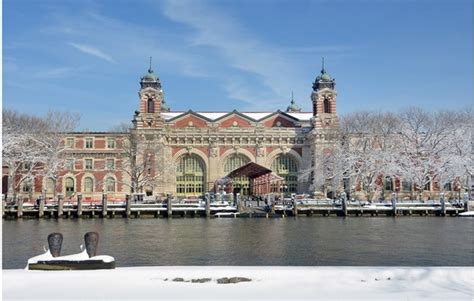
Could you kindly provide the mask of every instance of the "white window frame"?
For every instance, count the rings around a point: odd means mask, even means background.
[[[65,144],[66,148],[72,149],[75,148],[75,138],[73,137],[66,137],[66,141]],[[72,143],[73,144],[69,145],[69,141],[71,141],[72,139]]]
[[[75,159],[73,158],[67,158],[65,164],[65,169],[70,170],[74,170],[75,168]],[[70,163],[72,164],[69,164]]]
[[[115,162],[116,164],[115,159],[116,158],[106,158],[105,165],[106,170],[115,170],[115,165],[116,167]],[[113,162],[112,167],[113,168],[110,168],[108,163],[109,161],[109,160]]]
[[[115,149],[116,147],[116,141],[115,137],[107,137],[106,140],[106,148],[109,149]],[[113,147],[110,147],[109,144],[110,141],[113,142]]]
[[[85,137],[84,140],[84,148],[87,149],[93,149],[94,147],[94,138],[92,137]],[[93,142],[92,143],[91,147],[87,147],[87,143],[89,139]]]
[[[84,158],[84,170],[93,170],[94,168],[94,159],[92,158]],[[87,163],[86,165],[87,160],[90,160],[91,162],[91,168],[87,168]]]

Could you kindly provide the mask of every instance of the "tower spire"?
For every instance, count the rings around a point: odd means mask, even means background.
[[[293,89],[291,92],[291,104],[294,104],[294,100]]]
[[[322,66],[321,73],[324,74],[325,72],[325,71],[324,56],[323,58],[322,56]]]
[[[150,56],[149,63],[149,67],[148,72],[151,73],[153,72],[152,67],[152,56]]]

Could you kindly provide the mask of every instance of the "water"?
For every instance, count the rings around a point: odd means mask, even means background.
[[[99,253],[114,256],[118,266],[187,265],[277,265],[338,266],[342,265],[365,266],[474,266],[474,219],[468,218],[415,217],[395,218],[348,218],[326,217],[322,218],[242,219],[123,219],[23,220],[3,220],[3,269],[24,268],[28,258],[43,253],[43,246],[47,245],[46,236],[52,232],[62,232],[64,236],[62,255],[78,253],[85,232],[96,231],[100,234]]]

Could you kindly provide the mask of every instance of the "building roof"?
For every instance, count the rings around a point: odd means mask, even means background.
[[[239,168],[236,169],[231,172],[226,176],[227,178],[244,177],[248,177],[252,179],[272,172],[273,171],[256,163],[252,162],[249,163],[244,165]]]
[[[263,119],[275,113],[276,112],[238,112],[241,114],[254,120],[258,121]],[[284,113],[300,121],[309,121],[313,116],[313,112],[286,112]],[[212,121],[217,120],[231,112],[194,112]],[[162,112],[161,114],[164,118],[167,121],[189,112],[185,112]]]

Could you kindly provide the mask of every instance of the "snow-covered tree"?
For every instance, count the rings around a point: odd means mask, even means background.
[[[147,187],[152,188],[157,186],[161,178],[167,173],[174,172],[172,162],[165,162],[162,155],[163,145],[160,141],[148,141],[138,134],[132,129],[130,129],[128,124],[122,124],[112,129],[123,134],[122,138],[119,144],[120,150],[121,166],[117,167],[119,171],[126,175],[121,182],[124,185],[129,187],[131,193],[143,192]]]
[[[404,110],[399,114],[400,122],[397,157],[393,165],[396,175],[403,179],[408,180],[414,184],[414,189],[418,191],[420,196],[422,191],[429,189],[427,185],[433,185],[437,179],[438,185],[452,181],[453,173],[452,165],[454,144],[456,137],[456,131],[458,131],[458,113],[453,111],[442,111],[431,113],[419,108],[412,107]]]
[[[61,177],[61,171],[65,169],[67,157],[67,146],[64,140],[65,133],[71,132],[78,126],[80,117],[79,115],[66,112],[61,112],[49,111],[44,119],[48,127],[46,131],[42,134],[42,138],[40,142],[42,149],[42,156],[44,160],[42,169],[41,170],[41,174],[44,179],[51,179],[53,182],[54,192],[54,196],[56,196],[56,189],[59,182],[58,181]]]

